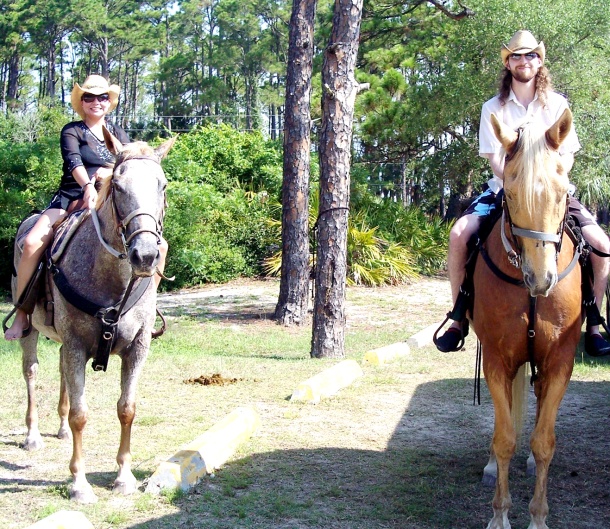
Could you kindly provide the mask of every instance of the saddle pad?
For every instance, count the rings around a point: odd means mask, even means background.
[[[89,214],[88,208],[71,213],[56,229],[53,242],[50,251],[50,256],[53,263],[57,263],[71,238],[74,234],[82,222]]]

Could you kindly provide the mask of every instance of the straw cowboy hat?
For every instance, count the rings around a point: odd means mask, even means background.
[[[533,34],[526,30],[518,30],[512,37],[508,44],[503,44],[501,50],[502,63],[506,64],[510,54],[516,53],[523,54],[534,52],[538,54],[542,63],[544,63],[545,57],[545,47],[543,41],[537,42],[537,41]]]
[[[113,110],[117,105],[120,91],[120,87],[116,84],[110,85],[106,79],[99,75],[89,75],[85,80],[81,86],[75,82],[71,95],[71,104],[73,109],[81,118],[85,119],[81,99],[84,94],[91,94],[95,95],[108,94],[110,102],[109,112]]]

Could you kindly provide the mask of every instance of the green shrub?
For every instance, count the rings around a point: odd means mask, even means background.
[[[265,140],[261,132],[240,132],[226,125],[211,125],[196,128],[187,134],[181,135],[179,140],[170,153],[164,166],[169,179],[185,182],[209,184],[218,191],[228,193],[237,187],[253,192],[266,191],[273,195],[279,195],[282,182],[282,154],[278,144]]]
[[[169,205],[164,232],[170,246],[167,269],[169,274],[176,275],[176,282],[167,288],[176,288],[210,282],[224,282],[240,276],[251,276],[260,274],[263,259],[268,256],[279,242],[268,220],[269,212],[265,193],[258,194],[246,193],[236,188],[227,195],[221,193],[210,185],[172,181],[168,187],[168,201]]]

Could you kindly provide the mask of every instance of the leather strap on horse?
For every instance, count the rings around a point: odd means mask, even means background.
[[[100,319],[104,317],[109,311],[116,311],[118,307],[123,306],[122,315],[129,311],[143,295],[153,277],[148,277],[142,278],[135,290],[131,294],[128,300],[125,294],[122,299],[111,307],[104,307],[85,298],[71,286],[63,272],[55,265],[51,264],[50,268],[53,279],[58,289],[64,298],[71,304],[83,312]]]
[[[136,277],[132,276],[125,293],[118,308],[115,311],[114,307],[106,312],[100,319],[102,323],[102,332],[97,346],[93,353],[92,367],[94,371],[106,371],[111,350],[116,340],[116,331],[120,318],[128,309],[124,311],[124,308],[131,294]],[[139,283],[142,284],[144,280]]]
[[[534,354],[535,356],[535,325],[536,311],[537,297],[529,295],[529,314],[528,321],[527,344],[527,348],[531,371],[530,384],[531,386],[538,378],[536,370],[535,359]]]
[[[481,342],[477,339],[477,344],[475,366],[474,389],[473,405],[481,405],[481,385],[482,363],[482,347]]]

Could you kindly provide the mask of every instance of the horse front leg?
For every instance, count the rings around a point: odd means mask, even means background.
[[[137,481],[131,470],[132,459],[130,446],[132,425],[136,410],[136,403],[135,399],[137,383],[147,351],[147,347],[142,351],[142,347],[135,347],[123,356],[121,368],[121,394],[117,404],[117,414],[121,427],[121,433],[119,449],[116,458],[119,468],[112,491],[126,495],[134,493],[137,489]]]
[[[73,451],[69,467],[73,478],[73,482],[70,487],[69,492],[70,499],[83,504],[93,503],[97,502],[97,497],[87,480],[86,476],[82,445],[83,433],[88,417],[88,407],[84,396],[85,378],[86,354],[79,350],[69,349],[63,344],[61,356],[63,373],[70,405],[68,417],[68,422],[72,433]]]
[[[68,418],[70,406],[68,393],[65,378],[62,367],[62,362],[60,357],[60,363],[59,367],[60,373],[60,392],[57,411],[60,419],[60,426],[57,435],[58,438],[62,440],[69,440],[72,438]]]
[[[45,446],[39,429],[39,419],[37,407],[36,392],[36,382],[39,365],[37,355],[37,344],[39,333],[33,328],[31,332],[27,337],[20,339],[20,344],[22,351],[22,373],[26,383],[27,393],[27,407],[25,420],[27,429],[26,437],[22,446],[27,451],[42,449]]]
[[[510,414],[511,398],[511,383],[504,374],[496,374],[486,377],[488,386],[493,400],[495,413],[494,432],[492,443],[492,455],[496,457],[497,473],[495,495],[492,503],[494,514],[486,529],[510,529],[510,524],[508,518],[508,512],[512,505],[512,501],[509,489],[508,477],[510,461],[514,453],[516,445],[516,435]]]
[[[529,506],[531,517],[531,522],[528,529],[547,529],[546,520],[549,511],[547,499],[547,484],[549,467],[555,451],[555,426],[558,409],[566,390],[569,377],[569,373],[567,378],[559,376],[550,380],[546,377],[537,381],[538,411],[536,425],[530,439],[530,445],[536,464],[536,481],[534,493]]]

